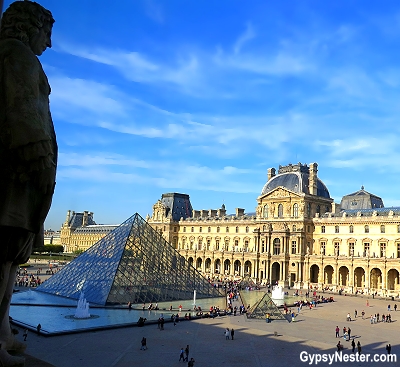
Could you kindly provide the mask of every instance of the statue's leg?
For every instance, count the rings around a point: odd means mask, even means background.
[[[25,358],[10,355],[7,350],[23,351],[26,347],[24,344],[14,339],[14,335],[12,334],[9,319],[9,311],[11,299],[16,272],[18,265],[13,265],[12,262],[0,263],[0,338],[0,365],[5,367],[16,366],[24,366]]]
[[[3,263],[0,263],[0,342],[2,345],[2,349],[5,349],[5,345],[12,334],[9,319],[9,308],[11,300],[12,290],[12,284],[11,287],[11,296],[9,293],[11,273],[12,263],[11,261]]]

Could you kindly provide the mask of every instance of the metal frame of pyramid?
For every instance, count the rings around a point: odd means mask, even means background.
[[[255,303],[246,313],[247,318],[256,319],[261,319],[266,320],[266,314],[269,313],[271,317],[271,319],[276,320],[286,320],[291,323],[290,315],[284,315],[268,294],[269,293],[265,293],[260,300]]]
[[[223,297],[218,288],[214,288],[208,281],[155,230],[137,213],[136,213],[102,239],[95,244],[38,287],[37,291],[45,292],[78,300],[82,290],[88,302],[100,305],[126,304],[130,302],[133,304],[193,299],[194,289],[198,299],[204,298]]]

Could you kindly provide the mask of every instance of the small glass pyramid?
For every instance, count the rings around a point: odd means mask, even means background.
[[[284,315],[273,301],[269,295],[266,292],[263,297],[248,310],[246,314],[247,318],[260,319],[266,319],[266,313],[270,314],[271,319],[280,320],[287,320],[289,323],[291,320],[290,315]]]
[[[197,298],[223,297],[219,290],[215,288],[168,243],[159,232],[156,231],[137,213],[95,244],[38,287],[37,291],[45,292],[78,300],[82,290],[88,302],[100,305],[125,304],[153,303],[177,300],[191,300],[195,289]]]

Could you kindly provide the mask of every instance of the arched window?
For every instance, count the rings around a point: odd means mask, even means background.
[[[266,230],[266,226],[264,224],[263,226],[263,232],[267,231]]]
[[[208,227],[208,232],[211,232],[211,227]]]
[[[246,233],[250,232],[249,231],[249,227],[247,225],[246,227]]]
[[[365,225],[364,228],[365,233],[369,233],[369,226],[367,225]]]
[[[311,203],[308,203],[307,206],[307,216],[310,217],[311,217]]]
[[[326,229],[326,227],[325,226],[321,226],[321,233],[325,233]]]
[[[349,233],[354,233],[354,227],[355,226],[351,225],[349,227]]]
[[[283,206],[284,205],[280,204],[278,206],[278,217],[281,218],[283,217]]]
[[[381,233],[385,233],[385,225],[381,225],[380,229]]]
[[[199,232],[202,232],[202,227],[199,227]]]
[[[339,227],[337,224],[335,227],[335,233],[339,233]]]
[[[330,207],[328,206],[326,206],[325,211],[325,213],[329,213],[330,211]]]
[[[299,207],[297,203],[296,202],[293,206],[293,215],[296,219],[299,215]]]
[[[220,231],[220,227],[217,227],[217,233],[221,232]]]
[[[316,209],[316,213],[320,214],[321,208],[320,210],[320,205],[317,205]]]
[[[296,225],[293,225],[292,230],[294,233],[296,230]]]
[[[264,218],[268,218],[268,205],[266,205],[268,204],[264,205],[263,212],[263,216]]]
[[[226,233],[229,233],[229,227],[226,227]]]
[[[186,227],[183,227],[183,232],[186,232]]]
[[[235,227],[237,228],[235,229],[236,233],[239,233],[239,227]]]

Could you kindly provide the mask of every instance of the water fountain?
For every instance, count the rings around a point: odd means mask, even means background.
[[[74,318],[80,319],[84,319],[92,317],[91,316],[89,312],[89,304],[84,297],[84,293],[82,291],[80,294],[80,297],[77,304],[77,308],[75,313]]]
[[[195,307],[196,303],[196,290],[194,290],[193,300],[193,304]]]
[[[273,299],[282,300],[285,298],[285,294],[282,286],[278,285],[274,286],[273,286],[272,290],[272,294],[271,298]]]

